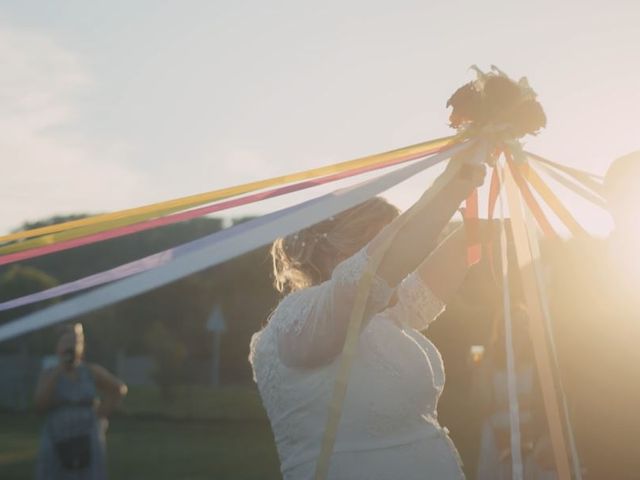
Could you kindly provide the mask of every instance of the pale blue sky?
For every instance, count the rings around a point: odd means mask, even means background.
[[[86,1],[40,2],[19,0],[0,3],[0,149],[6,174],[1,177],[0,231],[5,232],[21,223],[57,213],[116,210],[374,153],[448,134],[446,100],[459,85],[473,78],[468,66],[496,64],[515,77],[526,75],[537,92],[549,118],[548,127],[538,138],[527,139],[528,148],[557,161],[603,173],[612,159],[640,147],[638,120],[640,109],[640,3],[636,1],[447,1],[332,1],[317,3],[294,1]],[[570,195],[562,196],[593,231],[602,231],[603,215]],[[405,207],[428,181],[424,177],[391,192],[388,197]],[[267,211],[310,196],[310,192],[235,213]]]

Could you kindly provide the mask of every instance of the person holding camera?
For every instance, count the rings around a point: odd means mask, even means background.
[[[101,366],[84,362],[84,335],[81,323],[65,327],[57,343],[58,365],[43,372],[36,388],[35,399],[36,409],[46,415],[36,467],[36,479],[41,480],[62,480],[66,479],[83,480],[105,480],[107,476],[105,448],[105,435],[108,415],[127,392],[127,386]]]

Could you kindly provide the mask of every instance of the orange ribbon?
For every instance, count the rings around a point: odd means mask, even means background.
[[[505,151],[506,160],[512,175],[526,203],[540,227],[547,237],[556,239],[557,235],[532,193],[520,170],[516,165],[509,151]]]
[[[516,170],[523,175],[558,217],[575,236],[581,236],[587,234],[582,226],[578,223],[570,212],[557,197],[537,173],[536,171],[526,164],[522,164],[515,168],[512,165],[512,170]]]

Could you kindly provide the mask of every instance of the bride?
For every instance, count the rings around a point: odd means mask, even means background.
[[[439,235],[461,203],[484,179],[484,166],[465,164],[458,175],[440,190],[425,209],[415,212],[397,234],[378,269],[367,301],[365,318],[353,366],[328,476],[332,479],[464,479],[458,454],[445,429],[438,424],[436,406],[445,381],[442,359],[436,347],[420,333],[440,314],[466,274],[466,239],[463,227],[449,235],[440,245],[436,245]],[[331,218],[273,243],[272,250],[276,288],[287,295],[276,308],[266,326],[252,337],[250,358],[256,382],[272,426],[284,479],[312,479],[314,474],[334,383],[357,285],[369,258],[389,233],[388,225],[398,220],[398,210],[380,198],[374,198]],[[464,158],[454,158],[450,165]]]

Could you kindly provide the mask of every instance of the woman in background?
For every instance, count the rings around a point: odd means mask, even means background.
[[[58,341],[56,352],[59,360],[58,365],[44,372],[37,385],[35,396],[35,405],[38,411],[46,414],[37,462],[36,476],[37,480],[105,480],[107,476],[105,452],[105,435],[108,415],[127,392],[127,386],[101,366],[84,362],[84,336],[82,324],[65,327]]]

